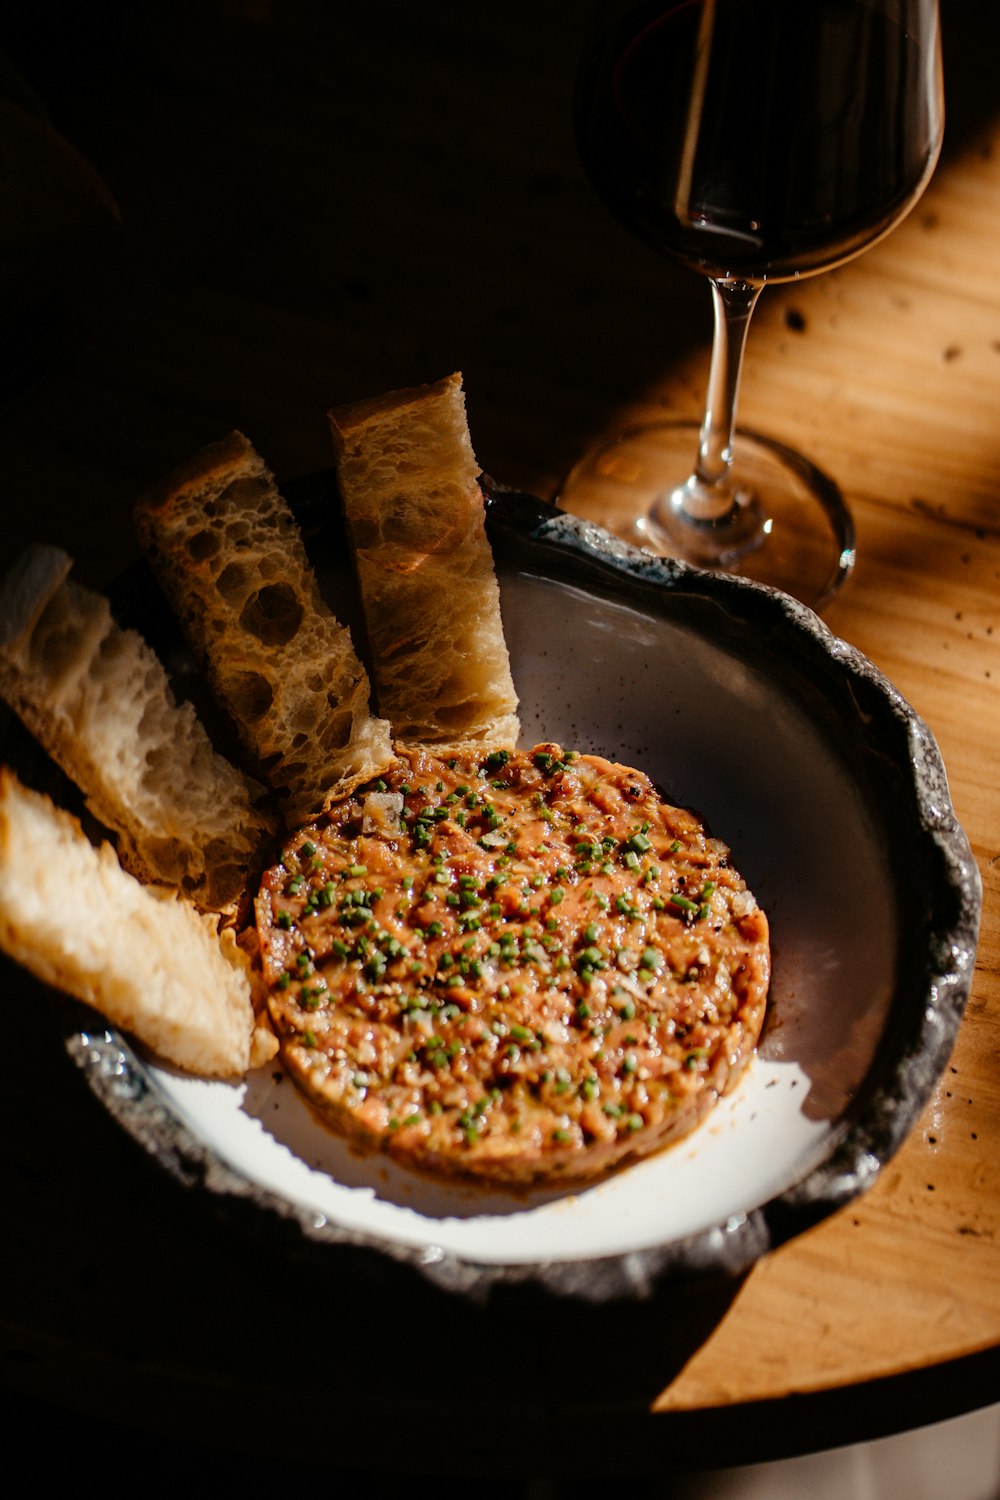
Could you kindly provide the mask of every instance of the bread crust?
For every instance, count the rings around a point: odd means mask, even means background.
[[[0,766],[0,947],[38,978],[95,1007],[109,1022],[130,1033],[167,1062],[202,1076],[225,1078],[242,1076],[250,1062],[254,1017],[246,963],[230,931],[219,937],[214,919],[202,915],[174,893],[142,885],[121,867],[111,845],[92,846],[78,821],[43,795],[26,788],[7,767]]]
[[[439,400],[450,400],[463,391],[463,379],[460,372],[453,373],[436,381],[399,389],[337,405],[328,412],[329,419],[339,432],[348,433],[361,430],[374,420],[379,421],[388,411],[403,415],[410,408],[422,409]],[[464,411],[464,396],[461,396],[462,404]],[[470,438],[468,451],[472,451]]]
[[[364,605],[380,711],[390,719],[396,741],[405,747],[423,744],[441,754],[514,746],[518,737],[517,702],[501,620],[499,590],[485,524],[485,507],[466,419],[461,375],[457,373],[432,384],[399,390],[331,409],[328,415],[342,500]]]
[[[198,453],[145,494],[134,509],[139,538],[167,598],[175,610],[215,692],[260,771],[277,793],[289,827],[317,814],[388,764],[393,755],[388,724],[370,714],[370,683],[346,627],[338,621],[322,596],[293,516],[264,461],[242,434],[235,432]]]
[[[177,887],[203,909],[221,911],[239,898],[266,836],[273,831],[271,817],[257,805],[265,791],[216,752],[190,704],[177,704],[162,664],[138,633],[118,627],[106,599],[70,579],[71,559],[59,548],[36,545],[25,549],[0,586],[0,693],[65,773],[80,787],[91,813],[117,837],[120,860],[140,879]]]

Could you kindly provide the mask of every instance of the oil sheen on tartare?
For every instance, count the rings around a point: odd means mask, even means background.
[[[286,841],[281,861],[264,874],[255,908],[270,1013],[288,1072],[334,1129],[355,1141],[434,1173],[519,1185],[590,1180],[689,1131],[734,1081],[754,1051],[763,1024],[770,969],[768,922],[721,842],[691,813],[666,803],[646,775],[626,766],[545,743],[531,750],[443,760],[421,751],[401,755],[388,771]]]

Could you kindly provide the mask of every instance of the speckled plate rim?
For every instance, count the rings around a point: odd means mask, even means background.
[[[948,1062],[971,985],[981,909],[981,879],[966,836],[955,817],[942,758],[930,730],[887,678],[863,654],[834,635],[812,611],[787,596],[748,580],[699,571],[675,560],[653,558],[531,496],[491,486],[486,507],[493,544],[513,549],[528,571],[606,595],[644,602],[698,600],[770,638],[779,634],[783,648],[803,666],[822,664],[843,684],[863,719],[896,747],[896,771],[905,759],[915,839],[924,847],[932,874],[921,988],[895,1022],[891,1055],[841,1119],[822,1162],[768,1202],[691,1235],[624,1254],[532,1263],[481,1264],[432,1243],[410,1246],[346,1227],[255,1183],[223,1162],[172,1110],[142,1059],[116,1030],[70,1026],[66,1047],[101,1103],[131,1136],[182,1184],[204,1189],[222,1204],[252,1206],[255,1224],[292,1225],[310,1245],[352,1247],[413,1269],[441,1290],[484,1299],[497,1287],[530,1284],[556,1295],[594,1302],[647,1297],[664,1282],[707,1276],[736,1277],[769,1251],[824,1219],[870,1187],[911,1129]],[[303,528],[330,508],[332,477],[324,473],[287,486]]]

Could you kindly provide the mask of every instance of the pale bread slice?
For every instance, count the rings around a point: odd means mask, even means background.
[[[229,930],[219,937],[213,918],[201,914],[173,893],[145,886],[122,868],[110,844],[91,845],[78,821],[45,796],[23,786],[8,768],[0,766],[0,947],[41,980],[95,1007],[108,1022],[137,1038],[160,1058],[181,1069],[207,1077],[241,1077],[250,1063],[254,1018],[246,961]]]
[[[177,704],[162,664],[140,635],[115,624],[107,599],[70,579],[71,558],[57,547],[35,545],[24,550],[0,585],[0,692],[59,766],[82,789],[89,811],[117,836],[121,862],[142,880],[176,886],[202,908],[220,911],[239,897],[271,821],[256,805],[264,791],[215,751],[191,704]]]
[[[141,499],[134,512],[138,533],[163,590],[176,611],[216,693],[264,776],[279,795],[288,825],[302,823],[385,768],[393,758],[389,724],[369,713],[370,683],[346,627],[337,620],[323,598],[293,515],[263,460],[241,433],[235,433],[200,452]]]
[[[424,745],[439,755],[514,746],[518,737],[517,701],[501,619],[499,590],[485,524],[485,507],[467,423],[460,373],[434,383],[331,409],[329,415],[339,485],[364,604],[379,710],[390,719],[396,740],[406,747]]]

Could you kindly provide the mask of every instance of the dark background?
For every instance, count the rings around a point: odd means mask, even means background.
[[[0,244],[5,262],[1,431],[8,498],[6,545],[19,546],[54,512],[84,575],[114,572],[135,553],[127,512],[140,490],[202,443],[240,426],[283,478],[329,465],[325,410],[335,403],[463,370],[473,440],[483,468],[508,483],[553,493],[560,477],[623,403],[650,387],[692,341],[708,344],[710,310],[705,286],[631,240],[595,200],[576,160],[570,115],[573,74],[591,9],[585,0],[509,0],[494,6],[396,0],[92,0],[33,0],[1,9],[0,48],[17,71],[6,92],[28,86],[51,123],[93,168],[120,212],[120,221],[63,192],[64,222],[53,229],[39,203],[54,175],[52,161],[34,160],[20,215],[2,214]],[[996,97],[997,7],[972,0],[944,0],[949,152],[957,151]]]

